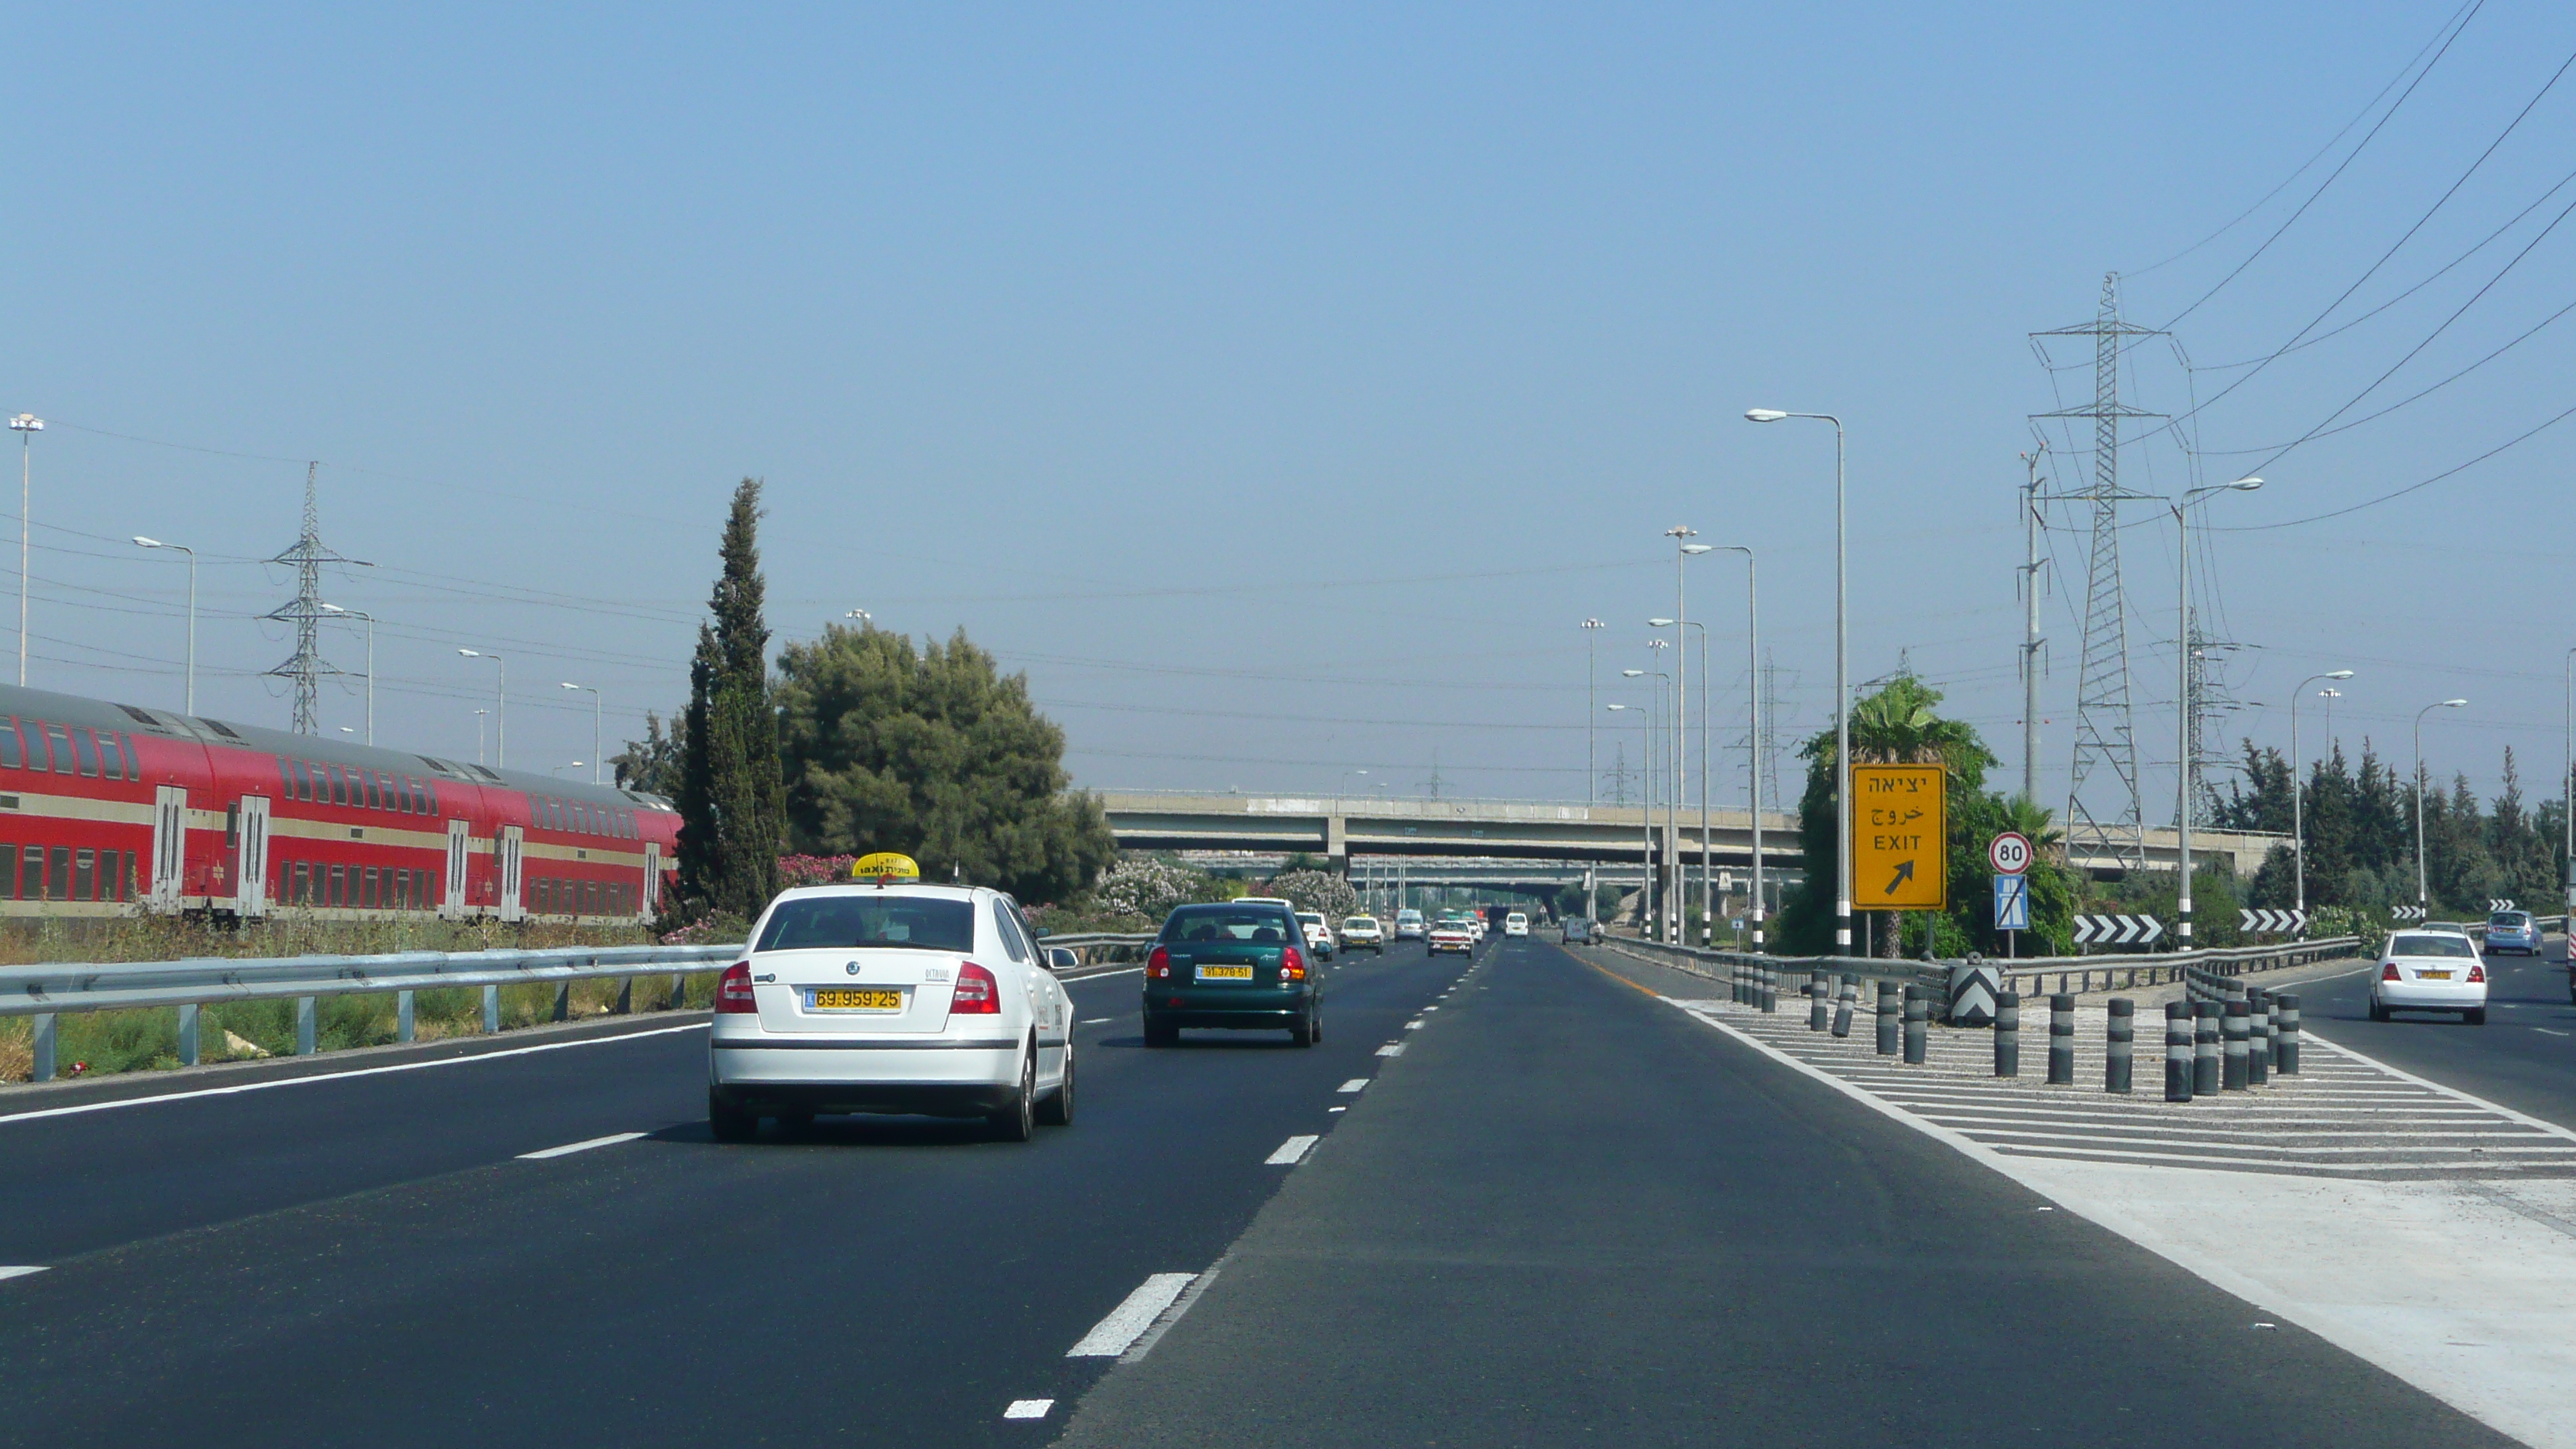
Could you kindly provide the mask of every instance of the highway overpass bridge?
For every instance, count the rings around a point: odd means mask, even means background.
[[[1432,857],[1575,862],[1640,862],[1648,851],[1648,826],[1642,806],[1475,799],[1248,795],[1228,793],[1113,790],[1098,792],[1118,843],[1127,849],[1303,852],[1325,857],[1345,866],[1355,857]],[[1659,859],[1677,859],[1686,867],[1748,868],[1752,860],[1752,820],[1744,809],[1711,810],[1708,859],[1702,862],[1697,812],[1684,812],[1676,840],[1656,850]],[[2196,865],[2226,860],[2240,877],[2250,876],[2282,835],[2197,829],[2192,837]],[[1793,870],[1804,864],[1794,814],[1765,811],[1762,850],[1766,869]],[[2178,843],[2171,827],[2152,827],[2145,832],[2145,860],[2149,870],[2173,870]],[[2086,852],[2072,862],[2100,878],[2120,875],[2123,863],[2111,854]],[[1654,824],[1666,823],[1659,807]]]

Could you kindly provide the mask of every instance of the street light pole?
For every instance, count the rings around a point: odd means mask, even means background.
[[[2566,868],[2564,884],[2567,888],[2565,906],[2576,912],[2576,648],[2569,648],[2563,657],[2563,666],[2568,675],[2566,682],[2566,760],[2562,774],[2564,797],[2563,813],[2566,829],[2565,852]],[[2570,940],[2576,940],[2576,928],[2568,932]]]
[[[1641,928],[1652,922],[1654,829],[1650,802],[1643,811],[1644,827],[1639,921]],[[1646,727],[1651,723],[1651,712],[1623,703],[1612,703],[1603,707],[1612,712],[1635,710],[1640,713],[1641,733],[1641,757],[1648,765],[1648,770],[1641,772],[1643,778],[1651,782],[1651,736]],[[1634,678],[1643,671],[1623,670],[1623,675]]]
[[[18,685],[24,688],[28,681],[28,653],[31,480],[31,434],[44,428],[43,420],[31,414],[22,413],[11,418],[10,429],[20,432],[22,442],[22,477],[20,599],[18,642]]]
[[[1586,723],[1587,763],[1587,831],[1597,799],[1597,757],[1595,745],[1596,706],[1595,689],[1596,668],[1595,647],[1598,631],[1607,626],[1597,617],[1588,617],[1579,625],[1585,632],[1587,655],[1587,700]],[[1588,920],[1597,906],[1597,861],[1587,866],[1585,877],[1585,915]]]
[[[1827,421],[1834,425],[1836,441],[1835,523],[1836,538],[1836,692],[1835,697],[1837,838],[1836,955],[1850,955],[1852,906],[1852,815],[1850,785],[1847,548],[1845,429],[1840,419],[1833,415],[1753,409],[1744,414],[1749,421],[1764,423],[1793,418]]]
[[[595,784],[601,783],[602,720],[604,708],[601,692],[593,687],[564,682],[560,686],[567,691],[588,692],[594,694],[594,747],[591,763]]]
[[[1680,692],[1673,675],[1662,671],[1649,671],[1660,681],[1656,723],[1666,730],[1664,771],[1665,775],[1665,824],[1657,839],[1662,860],[1658,875],[1658,895],[1661,911],[1657,918],[1660,939],[1672,943],[1678,932],[1681,896],[1687,891],[1687,872],[1681,867],[1678,834],[1678,800],[1680,789],[1680,742],[1677,721],[1663,720],[1668,704],[1676,703]],[[1648,648],[1659,652],[1673,647],[1661,638],[1648,640]]]
[[[2188,506],[2197,499],[2221,491],[2250,491],[2261,488],[2263,479],[2248,476],[2229,483],[2188,490],[2168,505],[2178,527],[2178,705],[2179,733],[2177,818],[2178,848],[2177,950],[2189,950],[2192,945],[2192,872],[2190,827],[2194,745],[2191,690],[2192,656],[2190,641]]]
[[[2469,701],[2462,699],[2452,699],[2425,706],[2415,717],[2414,727],[2415,775],[2415,828],[2418,871],[2418,908],[2428,907],[2428,899],[2423,820],[2424,812],[2424,774],[2421,758],[2421,728],[2424,716],[2433,708],[2464,708]]]
[[[2292,693],[2290,712],[2291,763],[2294,816],[2293,846],[2294,854],[2295,908],[2303,923],[2305,914],[2304,891],[2303,773],[2304,765],[2298,743],[2298,704],[2308,684],[2328,680],[2346,680],[2354,677],[2354,670],[2340,670],[2313,676],[2301,681]]]
[[[477,723],[477,762],[480,766],[486,763],[484,722],[490,711],[482,709],[473,710]]]
[[[195,712],[194,695],[194,671],[196,651],[197,593],[196,561],[193,550],[186,546],[166,543],[143,536],[135,536],[132,541],[138,546],[148,549],[171,549],[187,555],[188,582],[187,644],[184,681],[185,713],[193,717]]]
[[[459,648],[458,653],[463,657],[488,659],[496,664],[496,704],[494,712],[495,730],[495,768],[506,768],[506,664],[501,656],[468,648]]]
[[[370,613],[346,609],[326,603],[320,606],[322,611],[333,615],[363,620],[367,623],[366,670],[366,743],[371,746],[375,743],[373,736],[375,716],[374,701],[374,667],[375,619]]]

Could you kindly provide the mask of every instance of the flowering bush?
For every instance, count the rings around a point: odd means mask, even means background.
[[[785,888],[813,885],[848,879],[850,870],[856,860],[856,856],[844,854],[825,857],[806,854],[793,854],[780,857],[777,864],[780,887]]]
[[[1319,912],[1335,922],[1358,911],[1359,902],[1357,893],[1342,876],[1316,870],[1296,870],[1280,873],[1268,882],[1266,893],[1292,901],[1299,910]]]
[[[750,923],[727,912],[715,912],[659,936],[659,943],[669,945],[694,945],[735,943],[745,941]]]
[[[1102,876],[1093,891],[1093,898],[1101,914],[1159,922],[1178,904],[1211,897],[1212,880],[1201,871],[1150,857],[1139,856],[1124,858]]]

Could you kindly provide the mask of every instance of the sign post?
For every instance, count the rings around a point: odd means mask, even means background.
[[[1988,850],[1990,863],[1996,873],[1994,881],[1993,915],[1996,928],[2007,933],[2007,958],[2017,956],[2017,932],[2028,929],[2029,902],[2026,873],[2034,855],[2029,838],[2016,831],[2004,831],[1992,838]]]
[[[1852,843],[1854,908],[1887,911],[1947,909],[1945,766],[1937,765],[1854,765],[1851,769],[1856,824]]]

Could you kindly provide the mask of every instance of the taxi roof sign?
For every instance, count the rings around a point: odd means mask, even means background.
[[[881,886],[892,881],[918,881],[921,873],[917,864],[911,857],[895,852],[877,852],[858,858],[851,867],[851,879],[861,881],[874,881]]]

